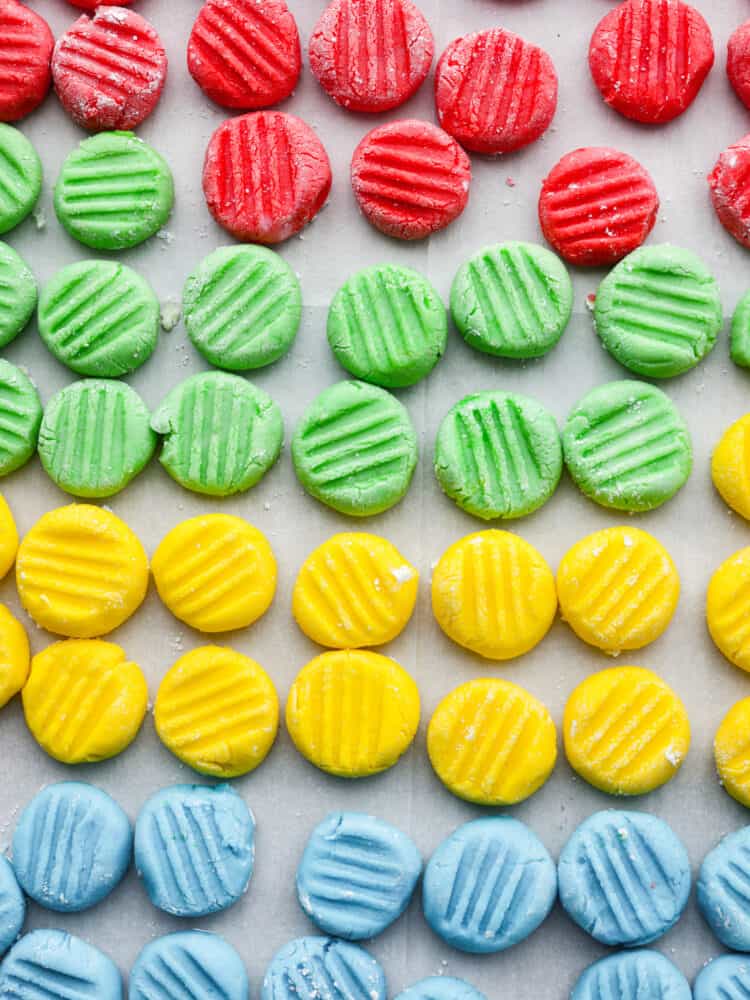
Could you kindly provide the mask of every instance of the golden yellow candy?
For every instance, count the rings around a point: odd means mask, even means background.
[[[712,477],[715,487],[729,507],[745,518],[750,520],[750,414],[746,414],[730,426],[723,435],[712,456]]]
[[[714,754],[716,766],[721,782],[728,793],[743,805],[750,807],[750,698],[746,698],[735,703],[726,715],[716,732],[714,742]]]
[[[30,653],[27,635],[22,625],[4,605],[0,604],[0,707],[4,706],[25,684],[29,671]]]
[[[672,689],[652,671],[640,667],[627,666],[607,669],[589,676],[574,690],[566,704],[563,723],[565,752],[572,768],[592,785],[609,794],[622,795],[637,795],[649,792],[670,780],[682,764],[690,746],[690,726],[684,706]]]
[[[442,782],[457,796],[480,805],[505,806],[520,802],[529,797],[545,783],[553,770],[557,755],[555,726],[546,707],[522,687],[501,679],[480,679],[463,684],[450,693],[438,706],[428,728],[428,752],[432,765]]]
[[[18,535],[16,525],[11,511],[4,497],[0,493],[0,579],[4,578],[12,566],[18,550]]]
[[[194,650],[181,657],[166,674],[158,691],[154,711],[157,732],[164,745],[181,760],[198,772],[216,777],[229,778],[251,772],[265,759],[273,744],[278,730],[279,704],[275,688],[267,673],[253,660],[229,648],[206,646]]]
[[[738,551],[721,565],[712,576],[708,589],[706,611],[709,631],[716,645],[728,660],[745,671],[750,671],[750,547]]]
[[[44,514],[26,535],[19,548],[16,566],[17,587],[22,604],[37,624],[53,633],[75,638],[90,638],[105,635],[126,621],[142,603],[148,586],[148,561],[145,551],[136,536],[122,520],[106,509],[88,504],[72,504]]]
[[[276,588],[276,562],[271,547],[263,534],[242,518],[224,514],[208,514],[183,521],[166,535],[153,555],[152,570],[160,597],[175,617],[201,632],[214,633],[245,628],[262,616],[271,604]]]
[[[341,649],[380,645],[391,641],[403,630],[412,615],[418,592],[418,572],[388,540],[367,533],[353,532],[335,535],[312,552],[302,566],[293,591],[293,613],[301,629],[308,637],[322,645]]]
[[[376,774],[394,765],[411,743],[417,731],[420,713],[419,693],[413,678],[393,660],[373,652],[358,650],[329,651],[313,659],[299,673],[291,688],[286,708],[286,721],[291,737],[300,753],[322,770],[343,777],[353,778]]]
[[[439,625],[453,641],[489,659],[504,660],[522,655],[539,643],[552,625],[557,607],[557,601],[554,577],[546,562],[537,550],[521,538],[507,531],[485,530],[462,538],[447,549],[435,568],[432,580],[432,607]]]
[[[575,544],[564,556],[557,573],[557,592],[562,616],[582,640],[608,652],[639,649],[658,638],[669,624],[676,608],[680,590],[679,576],[669,553],[654,537],[642,530],[630,527],[614,527],[595,532]]]
[[[68,640],[52,644],[32,659],[30,676],[22,694],[26,722],[35,739],[50,756],[66,764],[92,763],[110,758],[125,750],[135,738],[145,715],[148,703],[147,683],[141,670],[135,663],[128,661],[124,650],[116,644],[100,640]]]

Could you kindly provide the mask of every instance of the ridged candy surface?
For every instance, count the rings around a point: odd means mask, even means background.
[[[574,985],[570,1000],[631,1000],[642,997],[652,1000],[691,1000],[692,995],[689,984],[683,975],[667,958],[657,951],[643,949],[615,953],[593,963],[587,967]]]
[[[750,994],[750,961],[746,955],[731,955],[725,954],[714,958],[702,968],[694,982],[693,1000],[745,1000]]]
[[[0,604],[0,708],[22,689],[28,679],[30,660],[30,653],[28,637],[22,624],[9,610],[5,605]]]
[[[737,667],[750,673],[750,547],[737,551],[717,569],[711,578],[707,593],[706,612],[708,628],[714,642],[726,658]]]
[[[22,929],[26,912],[26,903],[25,898],[16,878],[13,866],[3,855],[0,859],[0,955],[4,954],[17,938]]]
[[[40,195],[42,183],[42,165],[36,150],[25,136],[14,127],[0,122],[0,234],[4,234],[15,227],[32,212]]]
[[[141,950],[129,974],[129,1000],[221,1000],[249,1000],[249,986],[244,964],[236,950],[217,934],[196,930],[189,930],[169,934],[152,940]]]
[[[3,43],[0,53],[0,121],[5,122],[17,121],[33,111],[45,98],[51,83],[50,63],[54,42],[52,32],[44,19],[30,8],[16,0],[1,0],[0,5],[0,33]]]
[[[92,945],[60,930],[37,929],[24,936],[16,943],[0,965],[0,997],[16,1000],[50,1000],[64,997],[68,1000],[122,1000],[123,988],[120,974],[111,959]]]
[[[731,796],[744,805],[750,807],[750,698],[745,698],[736,702],[725,715],[715,734],[713,748],[717,774],[722,786]]]
[[[750,367],[750,292],[748,292],[738,302],[732,317],[730,340],[730,353],[732,361],[737,365],[745,368]]]
[[[0,359],[0,476],[7,475],[24,465],[33,455],[36,450],[43,410],[37,389],[25,373],[4,359]]]
[[[26,327],[36,307],[38,294],[36,278],[22,258],[7,244],[0,242],[0,347],[6,346]]]
[[[435,932],[452,946],[462,951],[479,954],[500,952],[525,939],[543,922],[555,902],[557,881],[554,863],[541,842],[531,830],[522,823],[509,817],[493,817],[469,822],[460,827],[437,848],[426,868],[423,883],[423,907],[426,920]]]
[[[304,937],[292,941],[276,953],[266,972],[260,1000],[355,1000],[386,1000],[385,975],[379,963],[365,950],[353,944],[322,937]]]
[[[729,950],[750,952],[750,827],[746,826],[725,836],[705,857],[702,863],[697,884],[697,902],[703,916],[718,939]]]
[[[487,1000],[482,994],[467,982],[449,976],[440,975],[428,977],[414,984],[399,994],[396,1000]]]
[[[708,176],[708,183],[714,208],[721,224],[742,246],[750,248],[750,134],[723,150],[712,171]]]
[[[18,532],[12,512],[5,498],[0,493],[0,579],[5,577],[16,560],[17,553],[19,546]]]
[[[750,520],[750,414],[745,414],[725,431],[715,449],[712,456],[711,470],[713,483],[727,505],[746,519]]]

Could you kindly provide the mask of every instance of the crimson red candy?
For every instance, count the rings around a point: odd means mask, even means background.
[[[727,50],[727,75],[736,93],[745,106],[750,108],[750,20],[738,27],[730,37]]]
[[[214,132],[206,153],[203,176],[203,187],[208,207],[216,221],[240,241],[273,244],[289,238],[310,222],[324,204],[331,186],[331,168],[326,151],[314,131],[302,120],[292,115],[276,111],[261,111],[229,119]]]
[[[723,151],[708,179],[713,205],[722,224],[735,239],[744,246],[750,248],[750,135],[747,135]]]
[[[351,168],[352,187],[361,211],[376,228],[387,235],[406,240],[421,239],[445,227],[461,214],[467,203],[471,178],[471,165],[467,155],[454,139],[441,129],[425,121],[401,120],[378,127],[364,137],[354,152]]]
[[[589,63],[592,76],[606,103],[628,118],[647,123],[665,123],[685,111],[695,98],[714,61],[712,36],[707,23],[698,11],[680,0],[625,0],[603,17],[592,35],[589,51]]]
[[[399,106],[415,93],[426,77],[432,62],[434,51],[433,36],[424,15],[410,0],[332,0],[321,16],[310,39],[309,54],[311,69],[321,85],[335,102],[349,110],[363,112],[382,112]]]
[[[0,122],[13,122],[23,118],[37,107],[48,93],[51,80],[50,61],[55,40],[46,21],[25,5],[14,0],[0,0]]]
[[[506,153],[527,145],[540,137],[547,129],[555,113],[557,101],[557,76],[551,59],[545,51],[503,28],[494,28],[463,36],[450,43],[439,60],[434,81],[438,119],[443,128],[469,150],[489,154]]]
[[[213,101],[226,108],[252,110],[270,106],[287,98],[296,87],[301,67],[300,42],[296,23],[284,0],[208,0],[199,12],[188,43],[188,68],[196,82]]]
[[[650,175],[637,161],[627,154],[608,147],[579,148],[562,157],[543,182],[538,208],[541,227],[546,238],[558,253],[572,264],[587,266],[603,266],[613,264],[640,246],[653,228],[659,207],[658,195]]]
[[[167,57],[157,32],[146,20],[136,13],[119,7],[104,7],[97,8],[93,16],[83,14],[57,42],[52,59],[52,69],[55,88],[61,103],[77,124],[92,131],[107,130],[131,130],[145,120],[155,108],[163,88],[167,71]]]

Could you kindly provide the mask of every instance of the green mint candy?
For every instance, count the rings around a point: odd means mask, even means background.
[[[0,476],[5,476],[23,466],[33,455],[36,450],[40,426],[42,419],[42,405],[37,391],[34,385],[26,374],[6,360],[0,360]]]
[[[732,318],[730,341],[730,355],[733,362],[740,367],[750,368],[750,291],[743,296],[737,305]]]
[[[42,166],[38,155],[29,140],[17,129],[4,123],[0,123],[0,234],[6,233],[15,227],[29,215],[37,203],[42,188]]]
[[[36,307],[38,294],[37,284],[33,274],[21,257],[7,244],[0,242],[0,347],[6,346],[26,327]],[[0,180],[0,191],[3,186]]]

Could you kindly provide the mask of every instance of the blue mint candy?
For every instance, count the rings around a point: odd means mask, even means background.
[[[697,901],[702,914],[718,939],[728,949],[746,952],[750,951],[750,825],[724,837],[706,856],[700,870],[697,886]]]
[[[373,937],[381,932],[400,916],[408,905],[422,869],[422,859],[416,846],[407,835],[386,822],[368,815],[354,812],[330,814],[311,834],[297,873],[297,893],[302,910],[325,932],[349,940],[359,940]]]
[[[422,980],[411,986],[397,996],[395,1000],[486,1000],[485,996],[465,981],[450,977],[440,976],[433,976]]]
[[[672,927],[682,914],[690,893],[690,868],[687,853],[681,842],[666,823],[653,815],[636,811],[604,810],[592,815],[576,829],[561,852],[558,865],[559,892],[562,905],[575,922],[597,940],[608,945],[640,946],[652,942]]]
[[[698,975],[693,985],[693,1000],[746,1000],[750,995],[750,959],[745,955],[722,955],[707,964]]]
[[[248,978],[241,958],[232,946],[217,934],[194,930],[171,934],[158,938],[146,945],[140,953],[131,971],[129,981],[129,1000],[226,1000],[248,1000],[249,994]]]
[[[291,941],[275,955],[264,978],[261,1000],[386,1000],[386,986],[384,973],[378,962],[366,951],[359,946],[325,937],[305,937]]]
[[[13,944],[21,930],[24,922],[26,908],[25,899],[19,885],[12,865],[4,856],[0,855],[0,956]]]
[[[255,821],[244,801],[229,785],[216,786],[177,785],[161,790],[145,803],[136,821],[135,838],[135,862],[152,902],[156,907],[176,916],[196,917],[226,909],[237,901],[246,890],[253,871]]]
[[[118,885],[130,865],[133,838],[129,820],[119,805],[101,789],[83,782],[61,782],[47,787],[37,794],[22,813],[13,838],[13,863],[17,879],[23,890],[40,905],[59,912],[74,912],[84,910],[100,902]]]
[[[577,981],[570,995],[570,1000],[658,1000],[691,1000],[691,990],[688,982],[682,974],[667,958],[653,950],[642,949],[613,954],[593,963],[586,968]]]
[[[557,881],[554,863],[542,843],[531,830],[519,821],[506,817],[495,817],[472,821],[460,827],[438,847],[426,867],[423,886],[423,905],[425,918],[435,932],[455,948],[472,953],[499,952],[525,939],[541,924],[554,904],[557,888]]]
[[[96,948],[82,940],[60,930],[40,929],[23,936],[12,948],[0,965],[0,998],[12,998],[16,1000],[111,1000],[122,1000],[122,984],[120,975],[112,960]]]

